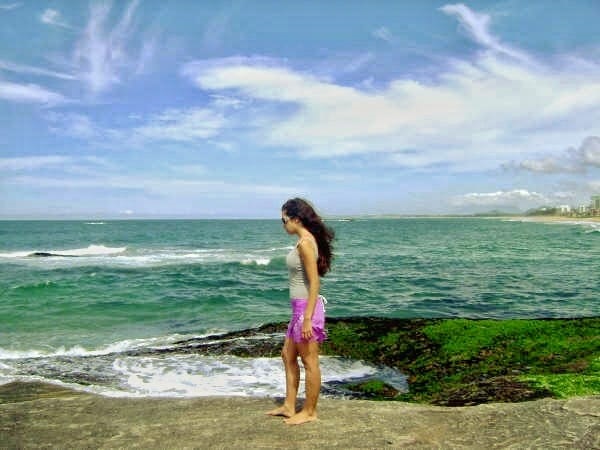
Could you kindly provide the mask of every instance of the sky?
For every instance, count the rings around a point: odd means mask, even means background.
[[[600,2],[596,0],[473,1],[458,3],[430,0],[226,1],[146,0],[120,1],[0,0],[0,219],[107,218],[279,218],[281,205],[290,197],[308,198],[322,215],[401,214],[466,214],[496,210],[517,212],[544,206],[590,204],[590,196],[600,192]]]

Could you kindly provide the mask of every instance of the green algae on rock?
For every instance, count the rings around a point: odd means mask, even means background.
[[[598,362],[600,355],[600,318],[556,319],[473,320],[469,319],[389,319],[365,317],[361,318],[333,319],[329,320],[329,340],[323,344],[323,353],[339,355],[394,367],[409,376],[409,392],[395,397],[396,399],[452,406],[467,405],[499,401],[521,401],[544,397],[559,397],[579,395],[592,395],[600,393]],[[565,379],[569,387],[565,389]]]

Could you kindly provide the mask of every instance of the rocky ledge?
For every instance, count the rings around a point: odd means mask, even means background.
[[[329,338],[323,345],[323,354],[352,358],[395,369],[407,375],[409,384],[409,393],[400,393],[382,381],[374,380],[344,386],[361,398],[404,400],[448,406],[460,406],[494,402],[515,402],[547,397],[561,398],[580,395],[600,395],[600,318],[507,320],[431,319],[394,319],[370,317],[330,318],[327,325]],[[207,354],[233,354],[239,356],[275,356],[279,354],[286,323],[274,323],[255,328],[213,337],[183,341],[164,351],[186,351]]]

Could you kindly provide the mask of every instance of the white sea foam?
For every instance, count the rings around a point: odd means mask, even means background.
[[[48,252],[50,253],[62,255],[83,256],[97,256],[112,255],[122,253],[126,251],[127,247],[120,247],[116,248],[106,247],[102,245],[91,245],[86,248],[77,249],[71,250],[66,250],[62,252]]]
[[[242,260],[242,264],[247,265],[255,264],[258,265],[267,265],[272,261],[268,258],[250,258]]]
[[[100,356],[112,354],[118,354],[133,350],[142,349],[157,349],[166,348],[175,342],[206,337],[205,335],[189,335],[173,334],[171,335],[151,338],[137,339],[128,339],[101,346],[95,349],[87,349],[78,345],[67,347],[62,346],[55,348],[46,350],[42,349],[16,350],[7,349],[0,347],[0,363],[4,361],[28,359],[61,357],[66,356],[77,357]]]
[[[91,265],[96,265],[120,267],[147,267],[182,264],[209,264],[238,263],[244,265],[268,266],[272,261],[274,256],[264,254],[268,253],[279,252],[283,254],[282,249],[277,249],[242,251],[221,248],[203,249],[144,248],[140,249],[125,247],[108,247],[101,245],[91,245],[85,248],[62,250],[48,250],[44,249],[19,251],[0,253],[0,258],[6,258],[37,267],[53,268],[72,267],[79,267]],[[35,253],[44,253],[46,257],[42,258],[33,257]],[[65,258],[69,256],[77,258]]]
[[[294,246],[292,245],[287,245],[289,246],[279,247],[272,247],[268,249],[261,250],[257,250],[257,252],[275,252],[288,251],[294,248]]]
[[[243,263],[246,259],[246,255],[240,255],[233,252],[228,252],[221,250],[210,250],[194,251],[188,250],[182,251],[162,250],[154,250],[150,253],[145,253],[122,255],[116,256],[106,263],[113,265],[121,266],[142,267],[181,264],[227,263],[234,262],[238,262]]]
[[[114,361],[113,370],[120,375],[122,392],[106,392],[105,395],[138,396],[190,397],[203,396],[283,396],[285,392],[285,374],[280,358],[243,358],[229,355],[217,356],[177,355],[176,356],[136,357],[120,358]],[[322,382],[336,381],[373,375],[377,373],[377,368],[362,362],[332,357],[321,357]],[[301,371],[301,386],[304,381],[304,371]]]
[[[283,396],[285,392],[285,372],[280,358],[242,358],[231,355],[209,356],[194,354],[168,354],[144,356],[128,356],[123,354],[105,355],[100,352],[89,352],[79,348],[74,348],[61,353],[57,351],[56,356],[69,356],[69,358],[50,358],[15,361],[7,360],[0,362],[0,383],[15,381],[40,381],[63,385],[75,389],[113,397],[188,397],[211,396]],[[323,383],[359,379],[372,376],[383,376],[387,382],[400,390],[406,390],[405,376],[391,369],[384,370],[363,362],[334,357],[324,356],[320,358]],[[85,372],[91,377],[80,385],[76,380]],[[304,371],[301,371],[301,395],[304,388]],[[89,380],[95,377],[102,381],[90,384]],[[61,374],[57,380],[56,373]]]
[[[36,251],[18,251],[14,252],[0,253],[0,258],[21,258],[26,257]]]
[[[600,232],[600,223],[594,221],[578,220],[573,220],[571,221],[567,221],[555,222],[558,224],[573,225],[577,225],[583,227],[586,234],[591,233]]]

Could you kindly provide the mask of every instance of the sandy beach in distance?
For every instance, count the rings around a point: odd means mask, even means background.
[[[313,423],[292,427],[285,425],[280,418],[266,417],[263,412],[273,407],[275,399],[257,398],[135,399],[110,398],[76,392],[50,385],[38,384],[13,383],[0,387],[0,441],[3,448],[220,448],[224,449],[251,448],[484,448],[598,448],[600,444],[600,397],[573,398],[566,400],[545,399],[520,403],[500,403],[454,408],[394,402],[322,399],[319,407],[320,419]]]
[[[503,217],[497,217],[501,219],[528,222],[553,223],[574,223],[581,224],[588,223],[593,224],[600,223],[600,217],[583,217],[583,218],[563,216],[507,216]]]

